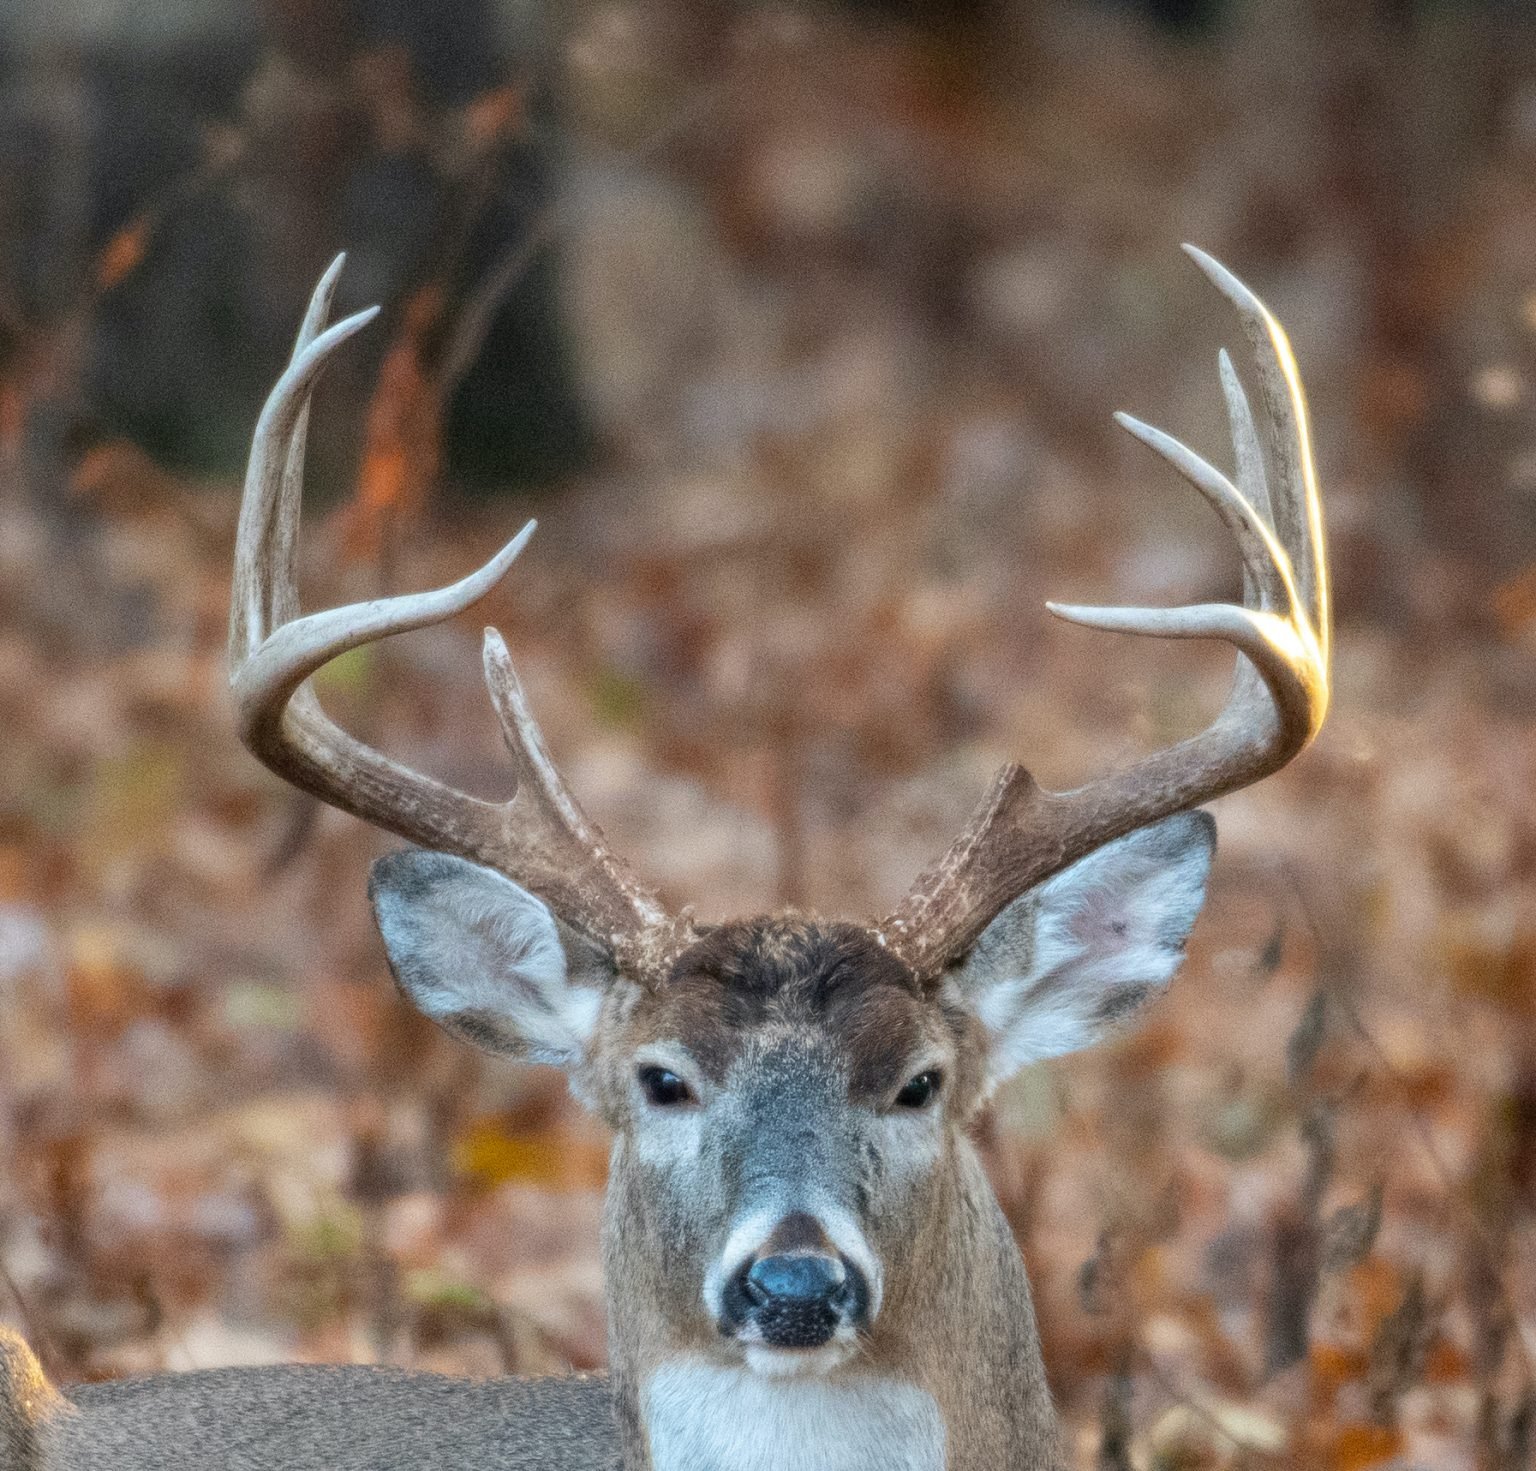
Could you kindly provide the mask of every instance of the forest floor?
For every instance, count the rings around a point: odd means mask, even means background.
[[[398,758],[481,795],[505,795],[509,773],[479,674],[478,628],[504,631],[557,761],[590,813],[649,880],[708,919],[793,902],[836,916],[881,913],[950,837],[1001,762],[1023,760],[1047,786],[1068,786],[1196,729],[1221,706],[1232,659],[1218,650],[1116,638],[1054,623],[1042,602],[1195,602],[1237,594],[1237,559],[1170,474],[1136,452],[1067,443],[1120,406],[1219,444],[1215,348],[1234,326],[1176,259],[1174,217],[1204,220],[1213,246],[1232,232],[1197,200],[1222,196],[1223,179],[1157,142],[1184,137],[1166,105],[1170,74],[1116,58],[1098,83],[1152,130],[1133,181],[1086,174],[1040,247],[974,260],[962,304],[991,323],[990,356],[942,351],[943,321],[898,250],[847,261],[837,200],[800,184],[847,178],[863,156],[820,153],[793,92],[733,135],[759,139],[705,210],[672,184],[625,194],[641,236],[573,220],[572,291],[589,304],[628,270],[693,273],[626,316],[576,311],[617,456],[556,494],[417,509],[384,561],[361,552],[346,515],[312,514],[302,557],[307,608],[457,578],[536,512],[545,524],[505,584],[468,617],[340,659],[318,681],[336,717]],[[1330,336],[1328,251],[1276,282],[1312,390],[1341,590],[1333,712],[1317,744],[1283,774],[1216,804],[1221,848],[1186,966],[1137,1031],[1110,1046],[1033,1069],[1006,1089],[980,1135],[1030,1267],[1050,1376],[1084,1470],[1304,1467],[1513,1471],[1536,1426],[1536,597],[1529,579],[1405,536],[1399,492],[1350,441],[1361,361]],[[183,483],[117,443],[74,466],[64,503],[45,511],[8,460],[0,495],[0,1318],[23,1329],[60,1381],[286,1359],[380,1361],[473,1375],[598,1367],[606,1353],[597,1236],[608,1143],[552,1074],[474,1056],[410,1011],[391,983],[364,896],[368,865],[391,841],[293,795],[244,753],[233,733],[223,654],[236,504],[232,486]],[[998,158],[951,177],[934,156],[913,197],[1000,194]],[[794,74],[805,90],[858,65],[873,98],[898,64],[867,47]],[[1048,93],[1035,187],[1082,162],[1051,153],[1071,129]],[[1160,167],[1196,182],[1151,212]],[[1519,379],[1484,382],[1491,399],[1524,403]]]

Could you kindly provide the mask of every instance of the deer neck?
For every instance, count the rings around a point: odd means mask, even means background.
[[[831,1374],[765,1378],[732,1362],[706,1325],[682,1333],[668,1325],[688,1320],[669,1299],[688,1274],[678,1269],[676,1223],[654,1222],[616,1152],[604,1227],[612,1373],[626,1471],[997,1471],[1060,1471],[1064,1464],[1041,1359],[1030,1292],[1021,1255],[972,1147],[960,1140],[909,1258],[919,1266],[889,1298],[866,1353]]]

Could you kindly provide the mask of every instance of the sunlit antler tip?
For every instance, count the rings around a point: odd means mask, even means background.
[[[1073,603],[1045,603],[1055,616],[1069,623],[1078,623],[1085,628],[1096,628],[1100,633],[1181,634],[1189,621],[1192,608],[1107,608],[1079,607]]]
[[[1242,312],[1264,316],[1268,314],[1261,301],[1245,283],[1213,256],[1197,247],[1186,243],[1182,249],[1219,291]]]
[[[1213,278],[1231,277],[1231,272],[1207,251],[1189,242],[1181,244],[1182,251],[1205,273]]]

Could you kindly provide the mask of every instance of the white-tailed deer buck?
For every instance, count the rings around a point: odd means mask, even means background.
[[[321,368],[372,312],[324,328],[340,262],[325,275],[255,433],[239,528],[231,628],[232,679],[241,737],[259,759],[294,785],[417,844],[376,864],[370,892],[396,980],[411,1000],[456,1036],[501,1055],[558,1066],[614,1133],[603,1245],[610,1316],[611,1378],[471,1382],[367,1368],[290,1367],[163,1376],[57,1394],[20,1340],[0,1338],[0,1457],[7,1468],[376,1471],[435,1468],[560,1471],[1056,1471],[1063,1466],[1023,1262],[966,1133],[990,1093],[1024,1064],[1087,1046],[1169,984],[1202,901],[1215,828],[1194,806],[1275,772],[1316,735],[1327,707],[1330,623],[1323,529],[1301,386],[1285,333],[1259,300],[1215,260],[1191,248],[1193,260],[1235,307],[1254,351],[1266,438],[1225,352],[1219,362],[1235,452],[1236,484],[1169,436],[1123,415],[1119,421],[1208,498],[1239,542],[1245,603],[1150,610],[1051,606],[1057,616],[1101,630],[1228,641],[1241,655],[1229,703],[1206,731],[1071,793],[1043,792],[1018,765],[1005,768],[963,832],[887,918],[862,925],[781,914],[704,927],[666,910],[608,847],[555,773],[500,636],[485,633],[485,678],[517,772],[508,803],[481,801],[402,768],[329,722],[306,681],[342,651],[455,615],[489,591],[525,546],[531,524],[481,570],[447,589],[299,616],[294,569],[308,403]]]

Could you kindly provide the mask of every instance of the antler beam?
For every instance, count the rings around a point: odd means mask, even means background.
[[[485,631],[485,678],[518,774],[517,792],[506,804],[483,801],[402,766],[356,740],[324,715],[308,679],[331,659],[366,642],[438,623],[472,606],[500,581],[533,534],[532,520],[484,566],[448,588],[300,615],[294,570],[311,390],[334,352],[377,315],[374,307],[325,328],[344,258],[339,256],[316,286],[290,361],[266,402],[254,433],[237,534],[229,657],[239,736],[252,753],[275,773],[324,801],[420,845],[492,866],[540,896],[567,923],[607,947],[625,972],[641,980],[658,975],[686,935],[686,921],[673,918],[609,848],[562,782],[548,755],[499,633]]]
[[[1305,747],[1320,729],[1328,707],[1331,629],[1324,528],[1304,397],[1295,359],[1284,330],[1258,297],[1214,258],[1188,245],[1187,254],[1235,308],[1253,351],[1267,429],[1268,466],[1250,404],[1225,350],[1218,361],[1235,453],[1237,484],[1168,434],[1121,413],[1116,420],[1206,497],[1236,538],[1244,565],[1244,602],[1159,609],[1047,605],[1056,616],[1092,628],[1156,637],[1220,639],[1241,654],[1231,695],[1221,714],[1205,731],[1104,779],[1068,793],[1046,793],[1020,765],[1005,767],[959,837],[879,927],[887,946],[929,979],[970,948],[993,918],[1018,895],[1110,840],[1148,823],[1250,784],[1282,767]]]

